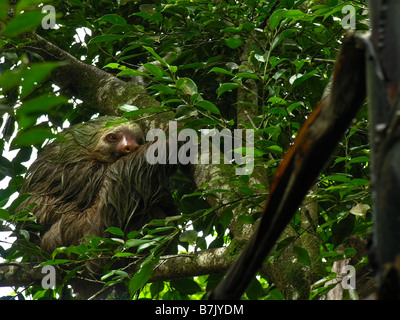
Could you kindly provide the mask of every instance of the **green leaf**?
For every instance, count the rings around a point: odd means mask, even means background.
[[[39,115],[48,113],[54,107],[61,104],[68,102],[68,101],[65,97],[53,95],[47,95],[47,94],[23,102],[21,106],[17,109],[17,116],[19,117],[35,115]],[[19,121],[19,125],[24,129],[25,125]]]
[[[220,222],[224,228],[225,229],[226,229],[231,221],[232,221],[233,217],[233,213],[232,208],[228,208],[221,213],[220,218]]]
[[[220,73],[232,76],[233,76],[235,75],[231,72],[225,69],[217,67],[215,67],[211,69],[208,73],[214,72],[216,73]]]
[[[126,257],[135,255],[133,253],[125,252],[121,252],[116,254],[112,257],[120,258],[121,257]]]
[[[193,95],[198,93],[198,89],[196,84],[192,79],[188,78],[179,78],[176,83],[176,87],[180,90],[189,95]]]
[[[125,69],[118,73],[117,76],[128,76],[149,77],[147,73],[145,72],[140,71],[131,69]]]
[[[277,80],[283,76],[287,71],[287,69],[283,68],[280,69],[271,77],[275,80]]]
[[[365,186],[370,184],[370,180],[366,179],[352,179],[350,182],[351,185],[354,186]]]
[[[121,65],[118,63],[109,63],[102,68],[109,68],[114,69],[125,70],[126,68],[125,66]]]
[[[301,107],[304,107],[304,102],[300,101],[299,102],[295,102],[291,104],[288,108],[291,113],[296,110],[299,109],[301,109]]]
[[[64,277],[63,282],[66,283],[78,273],[82,268],[82,266],[79,266],[75,268],[67,273],[68,274]]]
[[[344,253],[346,257],[348,257],[357,253],[357,250],[353,248],[345,248],[343,253]]]
[[[8,210],[4,209],[1,209],[0,207],[0,219],[7,220],[9,219],[9,214]]]
[[[268,147],[269,150],[277,152],[282,153],[283,151],[282,147],[281,147],[277,145],[273,145]]]
[[[241,32],[242,30],[242,25],[238,26],[240,27],[228,27],[223,29],[222,32],[227,33],[237,34]]]
[[[163,65],[167,67],[168,65],[154,50],[152,47],[143,46],[143,48],[150,52],[153,56],[158,61]]]
[[[9,6],[8,1],[4,0],[3,0],[1,1],[0,2],[0,21],[6,21],[7,16],[9,11]]]
[[[125,113],[123,116],[127,118],[132,117],[139,116],[145,114],[150,114],[162,112],[163,112],[169,109],[166,108],[164,107],[154,107],[156,108],[143,109],[132,111]]]
[[[247,287],[246,293],[247,297],[251,300],[258,300],[263,294],[263,288],[259,281],[258,282],[257,278],[253,278],[253,279],[250,283],[248,289]]]
[[[175,74],[177,72],[178,68],[177,66],[168,66],[169,71],[173,74]]]
[[[186,278],[184,279],[174,280],[170,282],[170,285],[174,288],[180,292],[184,294],[194,294],[198,292],[202,292],[202,290],[197,282],[196,282],[191,278]]]
[[[285,300],[285,298],[281,292],[281,291],[276,288],[273,288],[269,293],[269,295],[270,299],[275,300]]]
[[[40,25],[41,25],[42,19],[44,18],[45,14],[40,11],[28,11],[18,15],[7,24],[2,36],[13,37],[26,32],[31,31]]]
[[[129,276],[129,274],[122,270],[118,269],[116,270],[112,270],[106,274],[101,277],[102,282],[103,281],[110,277],[115,275],[119,277],[117,278],[123,278]]]
[[[23,99],[33,92],[33,90],[37,89],[39,85],[43,83],[50,75],[52,71],[63,64],[59,62],[49,62],[45,63],[38,63],[30,65],[29,67],[21,72],[21,76],[24,80],[21,82],[22,86],[21,98]]]
[[[322,181],[327,181],[344,182],[348,182],[351,180],[348,177],[343,174],[332,174],[334,175],[330,175],[323,178]]]
[[[280,251],[286,248],[293,243],[296,239],[296,237],[295,236],[292,236],[285,238],[277,243],[276,251]]]
[[[145,63],[147,64],[144,64],[144,68],[151,73],[151,74],[155,76],[155,77],[162,78],[164,73],[162,68],[153,64],[149,63]]]
[[[243,44],[243,40],[234,38],[226,38],[228,39],[224,39],[225,43],[229,48],[234,49],[238,48],[239,47]]]
[[[157,245],[158,241],[156,240],[151,240],[153,241],[149,241],[139,246],[137,250],[138,253],[142,251],[146,250]]]
[[[254,195],[254,191],[251,188],[242,186],[240,188],[239,186],[239,191],[244,194],[248,196],[252,196]]]
[[[218,97],[218,98],[224,93],[228,91],[229,92],[240,87],[237,83],[225,83],[221,84],[217,91]]]
[[[312,267],[311,266],[311,260],[307,250],[306,250],[303,248],[295,246],[293,249],[293,251],[296,255],[299,262],[304,264],[304,265]]]
[[[296,32],[297,34],[297,30],[289,29],[287,29],[277,35],[272,42],[270,51],[271,50],[272,50],[278,46],[284,39],[293,36]]]
[[[165,286],[163,281],[159,281],[161,282],[153,282],[150,286],[151,297],[152,296],[154,298],[161,292],[163,291]]]
[[[108,22],[115,25],[125,25],[127,24],[126,20],[122,17],[116,14],[107,14],[96,20],[96,21],[100,22],[101,21]]]
[[[351,159],[349,162],[350,164],[355,163],[366,163],[370,162],[370,158],[366,156],[359,156],[361,157],[356,157]]]
[[[16,86],[20,83],[21,79],[21,75],[23,71],[24,70],[18,69],[14,69],[16,70],[6,70],[0,77],[0,86],[3,90],[7,90]]]
[[[123,237],[124,236],[124,232],[119,228],[115,227],[110,227],[106,229],[106,232],[110,232],[109,233]]]
[[[13,176],[14,172],[12,163],[6,158],[2,156],[0,158],[0,174],[4,176]]]
[[[94,37],[93,38],[89,40],[88,44],[92,44],[106,42],[113,42],[124,38],[125,36],[118,34],[104,34],[106,35],[101,35]]]
[[[20,0],[19,2],[18,0],[15,10],[16,12],[20,12],[27,9],[29,10],[29,7],[37,6],[37,5],[42,3],[42,5],[44,1],[42,0]],[[1,0],[0,2],[1,4]],[[5,2],[7,2],[6,0]]]
[[[348,160],[348,157],[337,157],[334,162],[335,162],[335,164]]]
[[[174,95],[175,94],[175,90],[165,85],[161,84],[155,84],[157,85],[150,86],[149,89],[157,90],[157,91],[165,93],[170,95]]]
[[[68,259],[53,259],[55,260],[50,260],[40,263],[39,266],[51,265],[55,265],[62,264],[70,262],[70,260]]]
[[[172,221],[176,221],[182,219],[182,216],[180,215],[176,216],[171,216],[167,217],[164,219],[165,223],[166,224],[167,224]]]
[[[218,108],[211,102],[206,100],[200,100],[196,102],[195,105],[200,107],[215,114],[220,114],[220,112]]]
[[[168,231],[174,230],[176,228],[172,226],[167,226],[165,227],[160,227],[153,229],[149,230],[148,233],[150,235],[154,234],[161,233]]]
[[[154,266],[155,266],[159,259],[160,258],[156,258],[154,259],[149,261],[148,263],[142,264],[139,270],[132,278],[129,282],[129,291],[131,296],[133,296],[140,288],[144,286],[149,279],[153,271]]]
[[[313,289],[310,295],[310,299],[313,300],[319,297],[323,297],[325,295],[331,290],[338,285],[337,283],[333,283],[328,285],[319,287],[317,289]],[[323,282],[327,282],[329,280],[327,279]]]
[[[269,52],[268,51],[262,55],[258,54],[254,54],[254,58],[258,61],[264,63],[268,61]]]
[[[83,3],[79,0],[72,0],[68,1],[70,2],[80,7],[80,8],[84,8],[84,7]]]
[[[270,30],[273,31],[278,25],[281,21],[282,19],[287,18],[295,19],[296,20],[300,18],[305,18],[303,17],[307,14],[299,10],[278,9],[273,12],[270,18]]]
[[[189,231],[184,231],[184,232],[180,234],[179,239],[182,242],[187,242],[191,244],[194,244],[198,236],[198,235],[197,231],[193,230],[187,230]]]
[[[243,223],[246,224],[254,224],[255,221],[254,218],[248,215],[243,214],[239,216],[238,220]]]
[[[317,70],[314,70],[309,73],[296,78],[292,85],[292,88],[294,88],[301,84],[308,79],[314,76],[318,73]]]
[[[140,232],[136,230],[129,232],[127,236],[128,239],[133,239],[137,237],[139,234],[140,236]]]
[[[29,146],[39,145],[43,143],[46,139],[51,139],[56,137],[56,135],[52,133],[50,129],[46,128],[35,127],[25,130],[20,130],[17,135],[15,139],[12,142],[12,146],[18,148]]]
[[[259,80],[259,77],[253,73],[249,72],[241,72],[237,74],[236,73],[236,78],[239,79],[250,79]]]
[[[252,151],[254,152],[254,156],[256,157],[260,157],[265,155],[269,153],[270,152],[268,152],[264,150],[256,149],[256,148]],[[273,145],[271,150],[273,150],[274,146]],[[277,151],[279,150],[275,150],[273,151]],[[281,152],[280,150],[279,152]],[[282,151],[282,148],[281,149]]]
[[[286,110],[284,108],[280,107],[273,107],[275,108],[271,108],[268,112],[268,114],[274,114],[282,116],[280,117],[284,117],[288,116],[288,114]]]
[[[268,99],[268,102],[275,104],[275,103],[277,104],[286,105],[287,103],[283,98],[279,97],[272,97]]]
[[[146,244],[150,242],[154,242],[151,240],[135,239],[130,239],[125,242],[125,247],[128,248],[136,247],[140,245]]]
[[[335,6],[332,10],[324,14],[324,20],[335,13],[340,11],[342,10],[342,6]]]

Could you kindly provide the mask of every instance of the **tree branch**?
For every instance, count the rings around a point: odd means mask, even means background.
[[[33,33],[30,37],[34,42],[25,47],[30,50],[40,55],[47,61],[62,61],[66,64],[59,68],[52,74],[52,78],[55,84],[65,91],[66,90],[76,97],[95,107],[101,114],[116,115],[121,115],[123,112],[117,108],[122,105],[127,104],[136,106],[140,109],[158,107],[159,103],[147,94],[145,89],[136,83],[122,81],[116,77],[94,66],[86,64],[53,44],[40,36]]]
[[[44,275],[42,274],[40,269],[35,267],[32,263],[22,263],[15,262],[11,263],[0,263],[0,287],[18,286],[26,286],[30,285],[34,283],[40,282]]]
[[[162,256],[160,259],[160,263],[155,267],[152,275],[150,278],[149,282],[154,282],[166,280],[170,280],[216,273],[225,272],[234,261],[234,257],[229,259],[229,247],[223,247],[214,249],[204,250],[194,254],[183,254],[167,256]]]
[[[231,265],[234,261],[234,257],[230,257],[228,247],[205,250],[197,253],[188,254],[170,255],[162,256],[159,263],[154,269],[153,273],[148,282],[153,282],[164,281],[221,272],[225,272]],[[17,286],[28,286],[34,283],[40,283],[44,276],[41,272],[41,268],[37,267],[37,264],[31,263],[22,263],[15,262],[11,263],[0,263],[0,287]]]

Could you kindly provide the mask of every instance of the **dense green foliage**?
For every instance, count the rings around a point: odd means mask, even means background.
[[[307,117],[320,99],[329,80],[340,44],[340,38],[347,32],[342,27],[342,7],[348,3],[356,9],[356,30],[368,30],[364,1],[329,0],[324,2],[287,0],[253,1],[181,1],[169,0],[145,4],[140,1],[50,1],[56,10],[58,29],[45,29],[39,27],[43,16],[37,6],[44,1],[20,1],[15,7],[16,15],[0,25],[0,116],[0,179],[3,183],[0,192],[0,231],[8,231],[22,221],[33,218],[14,210],[21,199],[17,199],[10,205],[9,198],[19,190],[26,167],[23,163],[30,159],[34,148],[40,148],[45,140],[53,137],[66,121],[71,124],[88,120],[97,112],[96,108],[66,94],[61,95],[48,78],[59,63],[43,61],[37,53],[30,51],[24,32],[32,30],[74,56],[128,81],[131,76],[144,76],[148,84],[147,91],[165,107],[181,116],[197,111],[197,117],[188,122],[188,127],[235,128],[239,117],[246,119],[245,115],[237,114],[241,105],[252,112],[242,125],[256,131],[255,164],[266,176],[267,184],[250,183],[250,176],[227,175],[225,183],[231,186],[227,196],[231,201],[223,206],[210,208],[201,199],[201,195],[217,193],[223,191],[204,189],[190,195],[174,194],[183,216],[167,222],[155,221],[149,228],[126,235],[116,228],[110,230],[112,239],[93,239],[79,247],[58,249],[46,263],[59,266],[65,281],[79,273],[86,259],[95,258],[105,252],[111,252],[114,258],[107,266],[103,280],[109,284],[122,281],[127,283],[131,297],[158,299],[200,299],[219,282],[223,275],[215,274],[148,284],[144,286],[167,243],[173,246],[172,252],[209,249],[228,245],[232,240],[227,230],[236,209],[240,211],[242,223],[254,223],[259,214],[278,165]],[[307,245],[291,245],[310,231],[303,226],[300,210],[292,220],[292,233],[278,244],[278,249],[269,261],[277,259],[284,249],[290,249],[300,264],[307,268],[319,266],[312,279],[313,289],[305,288],[307,298],[317,299],[332,287],[323,287],[325,281],[334,277],[330,270],[334,261],[355,256],[356,250],[348,246],[349,235],[365,238],[371,225],[370,201],[368,127],[366,109],[362,109],[307,199],[317,203],[317,217],[313,222],[316,227],[312,232],[319,249],[318,255],[311,254]],[[244,298],[255,299],[274,299],[293,298],[274,285],[268,274],[260,274],[252,283]],[[0,246],[0,256],[9,261],[27,261],[32,253],[38,253],[37,248],[25,241],[22,245]],[[115,259],[128,259],[142,252],[141,269],[134,275],[112,265]],[[24,294],[35,299],[59,297],[63,289],[60,283],[55,291],[32,285]],[[8,1],[0,0],[0,21],[5,21],[9,8]],[[173,56],[160,66],[149,63],[172,52]],[[243,101],[247,96],[237,96],[240,90],[250,93],[257,98]],[[128,111],[130,116],[141,116],[137,111]],[[363,258],[356,267],[361,267],[367,262]],[[127,249],[139,247],[135,255]]]

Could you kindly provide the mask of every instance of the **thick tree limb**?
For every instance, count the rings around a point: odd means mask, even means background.
[[[168,256],[163,256],[160,258],[160,262],[155,268],[149,282],[153,282],[165,280],[169,280],[202,275],[224,272],[231,266],[234,261],[233,259],[229,257],[229,250],[226,246],[221,248],[203,250],[195,254],[184,254]]]
[[[400,217],[399,213],[400,201],[399,193],[400,183],[400,173],[399,169],[400,155],[400,115],[399,111],[400,85],[400,47],[399,34],[400,22],[398,18],[400,13],[400,6],[398,1],[388,0],[368,1],[372,27],[370,56],[368,60],[367,72],[369,101],[371,147],[371,158],[372,168],[371,173],[373,208],[373,216],[374,226],[372,256],[373,264],[376,273],[377,293],[379,299],[400,299]]]
[[[94,66],[84,63],[35,33],[30,36],[34,42],[27,46],[28,49],[40,55],[47,61],[62,61],[66,64],[55,70],[52,75],[52,79],[56,85],[71,95],[82,100],[87,104],[91,105],[102,114],[111,115],[120,115],[124,112],[117,108],[125,104],[136,106],[140,109],[146,109],[155,107],[159,107],[159,102],[149,96],[144,88],[138,84],[131,82],[126,82]],[[164,127],[171,117],[163,115],[162,120],[163,125],[157,123],[146,126],[156,128]]]
[[[0,263],[0,287],[4,287],[15,286],[17,287],[22,286],[27,286],[33,283],[39,283],[44,276],[39,268],[34,268],[33,264],[27,263],[22,263],[15,262],[11,263]]]
[[[334,150],[351,121],[363,103],[366,94],[365,75],[365,51],[360,42],[353,34],[344,38],[342,49],[336,63],[331,93],[323,99],[307,120],[296,138],[293,146],[289,149],[282,162],[275,177],[260,224],[242,253],[225,278],[210,296],[211,299],[239,299],[243,293],[291,218],[298,208],[302,200]]]
[[[195,254],[186,254],[162,256],[159,263],[154,269],[153,273],[148,282],[166,281],[169,280],[215,273],[225,272],[232,264],[234,260],[229,254],[229,249],[226,247],[213,249],[204,250]],[[28,286],[34,283],[40,284],[45,274],[41,274],[41,268],[31,263],[22,263],[15,262],[11,263],[0,263],[0,287],[17,286]]]

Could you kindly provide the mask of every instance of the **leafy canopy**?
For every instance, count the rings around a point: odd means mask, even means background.
[[[78,247],[60,248],[42,264],[52,264],[64,271],[63,281],[53,290],[32,286],[24,293],[36,299],[66,297],[61,284],[80,273],[86,260],[98,258],[103,252],[113,253],[102,278],[107,285],[123,282],[127,284],[131,297],[159,299],[200,299],[219,282],[222,274],[213,274],[145,285],[167,244],[176,252],[217,248],[231,243],[232,237],[227,230],[236,212],[241,212],[237,219],[243,224],[253,224],[259,215],[275,171],[302,124],[319,100],[328,82],[344,30],[341,23],[343,5],[352,5],[356,12],[356,30],[367,30],[364,1],[296,1],[292,0],[258,1],[181,1],[169,0],[145,4],[139,1],[50,1],[56,12],[57,29],[42,29],[41,24],[44,15],[37,6],[44,1],[21,1],[17,3],[15,16],[7,21],[0,34],[0,89],[1,136],[0,147],[0,178],[3,187],[0,191],[0,231],[8,232],[24,220],[35,220],[24,212],[15,212],[20,197],[11,204],[9,200],[19,190],[26,167],[26,163],[40,147],[67,123],[72,124],[88,120],[97,112],[96,108],[52,85],[50,75],[61,63],[44,61],[37,53],[30,50],[23,33],[32,30],[84,62],[105,70],[125,81],[140,76],[148,83],[147,91],[160,102],[162,107],[172,111],[179,117],[197,114],[186,123],[191,128],[234,128],[240,124],[255,131],[255,166],[264,172],[266,183],[253,183],[249,176],[226,175],[226,182],[232,187],[228,190],[205,189],[192,193],[175,193],[182,215],[177,221],[156,221],[143,230],[125,234],[117,228],[110,228],[111,239],[93,238]],[[333,261],[354,255],[355,250],[338,251],[351,234],[364,238],[371,227],[369,205],[369,153],[366,110],[362,110],[312,191],[310,199],[317,203],[316,237],[319,249],[317,256],[311,254],[307,245],[292,244],[307,232],[299,212],[291,222],[295,235],[281,240],[270,260],[277,259],[285,249],[290,250],[305,268],[322,263],[321,271],[314,275],[313,282],[317,283],[307,298],[318,298],[332,288],[322,285],[334,275],[329,272]],[[268,276],[263,275],[254,280],[244,297],[251,299],[282,299],[285,295],[273,286]],[[44,255],[28,241],[28,234],[21,230],[24,241],[18,245],[0,247],[1,257],[9,261],[28,261],[30,253]],[[114,259],[139,259],[138,272],[132,274],[113,265]],[[230,201],[212,209],[201,199],[224,192]],[[137,110],[136,106],[121,106],[128,116],[137,117],[160,110]],[[10,7],[7,1],[0,1],[1,21],[6,20],[6,14]],[[172,53],[166,62],[160,58]]]

